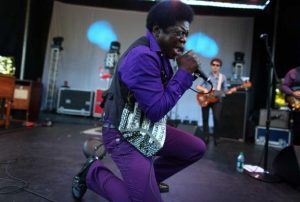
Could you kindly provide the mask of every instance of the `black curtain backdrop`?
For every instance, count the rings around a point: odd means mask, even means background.
[[[21,61],[22,50],[22,46],[23,38],[25,17],[26,1],[14,0],[8,1],[0,1],[0,25],[1,29],[0,34],[0,55],[5,56],[12,56],[15,58],[16,68],[17,66],[16,72],[17,76],[19,73],[19,69]]]
[[[283,78],[287,71],[297,66],[300,66],[300,11],[299,13],[300,5],[300,1],[296,0],[280,0],[280,5],[277,35],[277,45],[276,50],[275,61],[276,69],[280,78]]]
[[[24,79],[29,80],[36,80],[42,76],[46,46],[53,4],[53,0],[31,0],[29,25],[25,68]],[[7,56],[12,56],[15,58],[16,66],[16,77],[19,78],[20,74],[24,33],[27,1],[13,0],[8,1],[0,1],[0,24],[1,28],[0,37],[0,55]]]
[[[30,18],[28,38],[26,59],[25,68],[24,79],[32,80],[36,80],[41,79],[43,71],[44,62],[47,43],[48,35],[51,19],[53,4],[53,0],[31,0],[31,5]]]
[[[250,77],[252,84],[252,86],[249,92],[248,109],[248,116],[246,128],[247,128],[246,137],[246,141],[253,141],[254,137],[254,128],[257,124],[259,119],[259,110],[266,107],[267,90],[268,78],[268,70],[267,63],[268,59],[264,41],[260,37],[261,33],[265,33],[269,34],[269,45],[272,45],[273,32],[274,26],[274,14],[275,6],[274,2],[269,5],[265,11],[257,15],[256,16],[254,22],[253,44],[252,55],[252,60]]]

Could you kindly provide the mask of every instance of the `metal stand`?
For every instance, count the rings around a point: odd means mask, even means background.
[[[262,172],[249,172],[248,174],[252,177],[258,180],[271,183],[279,182],[280,180],[278,176],[271,174],[268,170],[268,149],[269,145],[270,125],[271,119],[270,114],[271,102],[272,94],[273,74],[273,68],[274,66],[272,61],[270,48],[268,44],[268,37],[264,37],[266,48],[268,55],[268,60],[267,64],[268,70],[268,84],[267,89],[268,93],[266,111],[267,109],[266,126],[265,142],[264,149],[264,168],[263,166],[264,171]]]
[[[291,145],[293,145],[294,141],[294,126],[295,128],[294,123],[294,119],[296,111],[294,109],[290,109],[290,115],[289,119],[290,117],[289,123],[289,127],[291,131]]]
[[[56,101],[55,97],[56,97],[57,88],[56,84],[58,71],[58,63],[60,56],[61,51],[62,49],[61,44],[63,39],[61,37],[58,37],[54,38],[54,43],[51,47],[51,53],[49,69],[48,76],[48,84],[46,92],[46,105],[45,109],[48,111],[51,111],[55,109],[55,105]]]

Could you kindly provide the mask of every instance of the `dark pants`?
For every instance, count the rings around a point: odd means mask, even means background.
[[[214,127],[213,134],[215,138],[218,138],[220,134],[221,113],[222,109],[222,103],[220,102],[216,102],[218,103],[214,103],[210,104],[206,107],[202,107],[202,113],[203,127],[203,131],[206,136],[209,134],[209,110],[212,109],[213,115],[213,119]]]
[[[170,126],[167,126],[166,139],[163,147],[158,153],[156,158],[148,158],[144,156],[136,149],[124,139],[118,130],[114,129],[103,128],[103,139],[106,149],[118,167],[122,176],[122,180],[118,177],[99,160],[94,162],[90,168],[86,179],[88,188],[110,201],[117,202],[134,202],[138,201],[143,202],[158,202],[162,201],[158,186],[159,183],[200,159],[204,154],[206,150],[206,147],[203,141],[197,137]]]

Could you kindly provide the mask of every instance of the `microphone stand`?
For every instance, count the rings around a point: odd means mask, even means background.
[[[267,112],[266,123],[265,142],[264,147],[264,161],[263,172],[256,172],[254,171],[249,173],[250,176],[258,180],[271,183],[279,182],[280,181],[279,177],[275,175],[270,173],[268,170],[268,156],[270,129],[271,118],[270,114],[272,91],[271,91],[273,83],[274,65],[273,60],[272,62],[271,52],[270,48],[268,44],[268,35],[264,35],[266,36],[261,37],[265,42],[266,49],[268,57],[267,67],[268,69],[268,75],[267,98],[267,103],[266,108]]]

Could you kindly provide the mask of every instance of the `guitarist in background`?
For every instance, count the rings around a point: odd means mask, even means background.
[[[297,145],[300,145],[300,135],[299,137],[300,131],[300,108],[299,104],[300,100],[300,66],[299,66],[288,71],[285,76],[281,88],[282,92],[285,93],[287,102],[288,102],[289,106],[292,110],[292,114],[293,124],[292,128],[293,132],[293,143]]]
[[[211,107],[213,113],[214,129],[213,131],[214,143],[216,146],[218,141],[220,132],[221,115],[222,105],[222,99],[225,95],[226,94],[230,94],[236,91],[236,88],[231,88],[233,89],[228,90],[227,85],[227,80],[225,75],[220,72],[220,69],[222,65],[222,60],[218,58],[213,58],[210,63],[211,67],[211,71],[208,76],[209,76],[209,80],[211,81],[213,86],[213,96],[217,98],[218,100],[217,102],[209,103],[202,105],[202,113],[203,127],[203,131],[205,136],[204,139],[207,144],[208,144],[209,140],[209,127],[208,123],[209,117],[209,111]],[[201,92],[206,93],[208,93],[210,88],[211,88],[207,82],[203,82],[203,84],[199,85],[197,85],[196,89]]]

